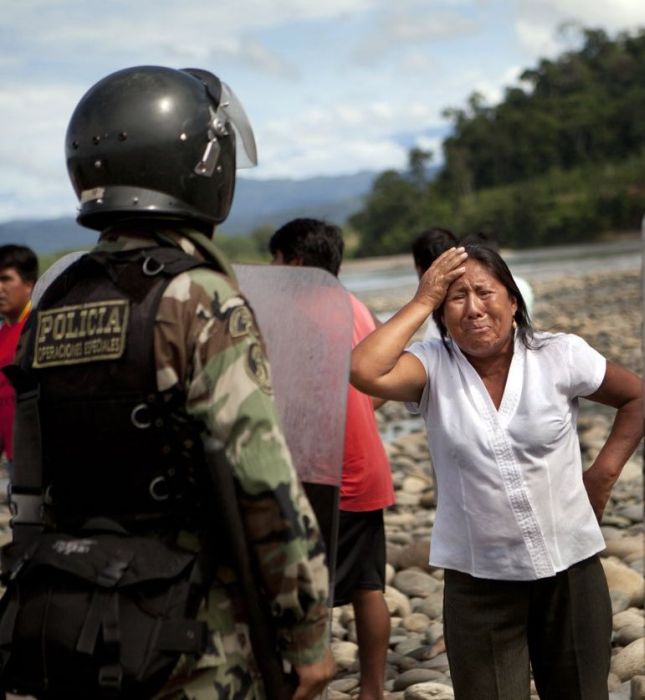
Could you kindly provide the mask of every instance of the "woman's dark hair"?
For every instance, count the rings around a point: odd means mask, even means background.
[[[517,327],[516,331],[517,335],[526,348],[533,349],[534,329],[524,300],[506,263],[496,251],[484,245],[464,242],[464,247],[469,259],[477,261],[491,273],[506,289],[509,295],[516,300],[517,307],[514,317]],[[450,348],[447,342],[448,335],[447,330],[442,318],[445,301],[433,311],[433,318],[440,332],[442,340],[450,353]]]
[[[416,267],[423,273],[428,269],[437,257],[450,248],[456,246],[458,243],[457,237],[449,230],[437,227],[434,227],[424,231],[417,236],[412,244],[412,253]]]
[[[273,234],[269,242],[269,249],[272,255],[281,251],[286,264],[296,258],[301,258],[303,266],[323,268],[337,277],[343,257],[344,244],[341,231],[339,227],[321,220],[308,218],[296,218],[285,224]]]

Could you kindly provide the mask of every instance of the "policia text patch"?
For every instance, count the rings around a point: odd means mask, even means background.
[[[92,361],[117,359],[123,356],[129,312],[129,302],[125,300],[108,300],[61,307],[45,311],[38,311],[37,333],[33,366],[39,368],[83,363]]]

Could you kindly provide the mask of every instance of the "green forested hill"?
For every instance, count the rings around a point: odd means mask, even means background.
[[[522,86],[507,89],[504,100],[496,106],[486,106],[481,95],[472,94],[465,109],[446,109],[453,123],[453,134],[443,142],[445,162],[436,179],[431,182],[424,177],[424,163],[430,156],[417,150],[410,151],[410,168],[404,173],[388,171],[377,178],[364,207],[351,221],[360,238],[358,254],[373,255],[406,252],[413,237],[426,227],[441,225],[462,234],[482,229],[497,236],[501,244],[514,247],[557,244],[592,239],[609,232],[638,229],[645,207],[645,30],[610,38],[604,31],[582,30],[582,47],[552,60],[542,60],[536,68],[523,71]]]

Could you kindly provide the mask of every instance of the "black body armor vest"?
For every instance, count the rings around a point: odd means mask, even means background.
[[[33,316],[23,368],[33,372],[40,387],[39,409],[41,425],[45,504],[58,526],[73,526],[89,517],[104,516],[131,523],[166,517],[187,519],[189,507],[195,510],[195,494],[203,467],[203,455],[200,437],[201,426],[186,416],[183,387],[160,393],[157,388],[154,348],[154,325],[160,298],[173,276],[199,266],[208,265],[173,247],[154,247],[114,253],[91,253],[79,259],[49,286]]]

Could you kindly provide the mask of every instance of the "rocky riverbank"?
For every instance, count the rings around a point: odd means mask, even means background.
[[[387,541],[387,581],[386,598],[392,625],[387,671],[386,697],[392,700],[447,700],[453,697],[443,638],[442,617],[443,571],[428,567],[429,544],[435,512],[435,494],[424,428],[420,419],[411,417],[402,405],[389,403],[377,412],[393,473],[398,503],[385,514]],[[611,673],[608,680],[611,700],[645,699],[645,647],[643,561],[643,492],[642,447],[625,468],[614,490],[602,524],[607,547],[601,556],[609,584],[614,615],[613,624]],[[642,313],[640,270],[624,274],[600,273],[532,283],[535,293],[534,322],[539,329],[575,332],[608,357],[641,374],[641,336]],[[358,692],[358,675],[356,633],[351,606],[334,609],[332,633],[334,653],[339,669],[330,691],[331,700],[347,700]],[[579,432],[585,468],[591,463],[608,434],[612,412],[593,403],[581,401]],[[373,294],[366,300],[376,312],[391,312],[408,299]]]

